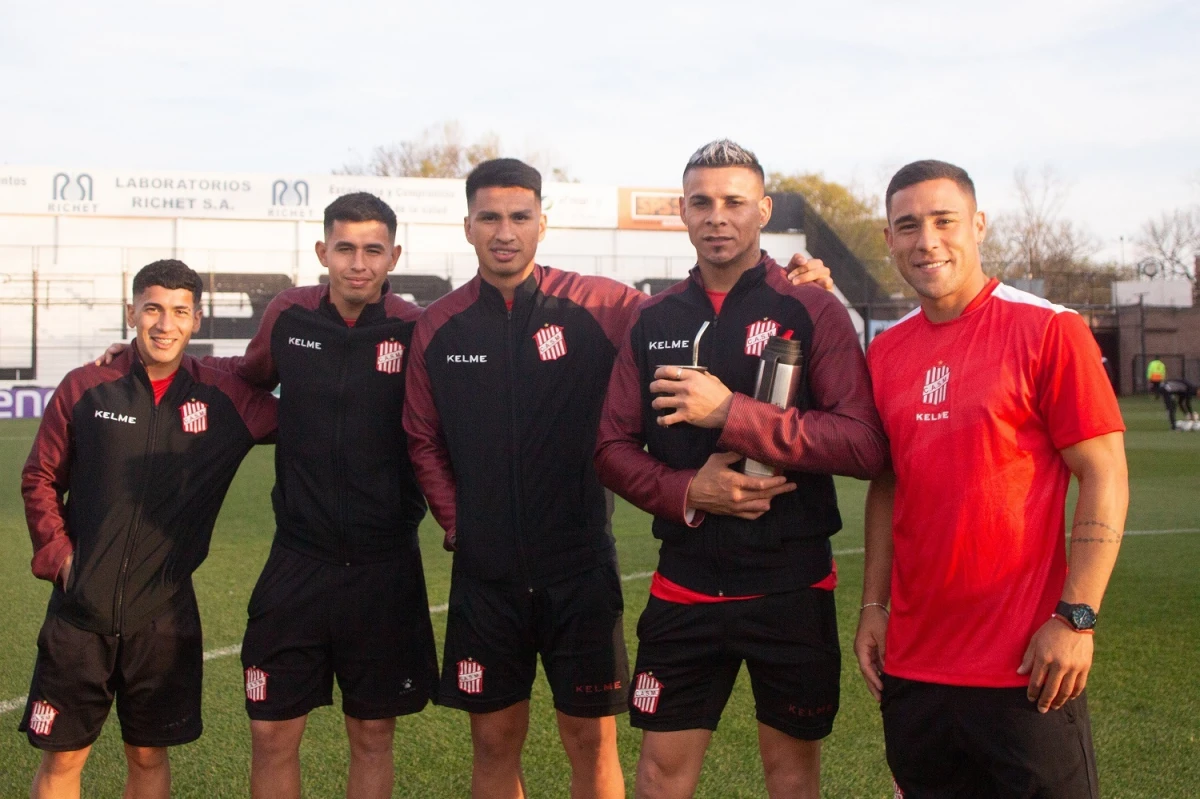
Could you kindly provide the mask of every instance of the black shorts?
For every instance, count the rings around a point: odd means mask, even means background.
[[[1085,695],[1067,702],[1060,710],[1038,713],[1036,703],[1028,701],[1025,688],[980,688],[943,685],[908,680],[884,674],[881,706],[888,763],[895,781],[907,799],[931,797],[1036,797],[1074,799],[1099,796],[1094,752]]]
[[[432,697],[437,677],[436,653],[420,558],[346,566],[314,559],[281,546],[274,546],[249,602],[249,617],[241,654],[244,670],[247,712],[251,719],[273,721],[302,717],[318,706],[332,705],[332,688],[335,675],[342,694],[342,710],[348,716],[359,719],[389,718],[421,711]]]
[[[817,740],[829,735],[839,706],[840,654],[833,592],[810,588],[753,599],[694,605],[673,603],[651,596],[638,624],[639,647],[631,700],[631,725],[645,730],[665,732],[692,729],[715,730],[744,660],[749,673],[759,722],[797,739]]]
[[[47,751],[72,751],[87,747],[97,740],[115,697],[123,741],[132,746],[162,747],[194,742],[202,733],[201,707],[203,648],[200,619],[193,592],[186,588],[140,630],[120,638],[82,630],[52,615],[48,615],[38,636],[38,652],[25,713],[19,727],[34,747]]]
[[[623,599],[615,563],[608,563],[534,591],[514,585],[483,581],[458,573],[453,576],[449,602],[446,641],[438,703],[477,714],[500,710],[530,697],[539,652],[558,710],[568,716],[595,718],[622,713],[626,707],[629,671],[623,628]]]

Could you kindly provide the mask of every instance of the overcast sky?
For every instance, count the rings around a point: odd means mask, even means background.
[[[959,162],[976,179],[981,207],[996,213],[1014,206],[1013,170],[1053,168],[1070,188],[1064,212],[1093,233],[1113,259],[1151,215],[1200,202],[1200,5],[1176,0],[1019,0],[978,4],[745,2],[457,3],[268,2],[200,3],[65,2],[7,3],[0,32],[0,160],[11,164],[259,172],[326,172],[382,143],[415,136],[432,124],[457,119],[471,136],[495,130],[513,155],[549,150],[584,183],[673,187],[690,152],[707,140],[727,135],[755,150],[768,169],[809,170],[880,193],[893,169],[911,160],[933,157]]]

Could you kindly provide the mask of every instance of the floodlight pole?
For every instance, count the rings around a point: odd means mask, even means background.
[[[1140,371],[1138,377],[1139,381],[1146,379],[1144,377],[1147,366],[1146,330],[1145,313],[1145,292],[1139,294],[1139,324],[1140,338],[1141,358]]]

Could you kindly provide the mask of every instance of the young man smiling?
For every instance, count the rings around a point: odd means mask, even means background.
[[[684,168],[681,212],[698,260],[689,278],[644,302],[622,343],[604,406],[595,461],[604,484],[654,516],[653,535],[662,542],[649,602],[638,624],[639,646],[631,702],[631,724],[644,730],[636,782],[638,797],[689,797],[695,792],[705,752],[743,661],[747,663],[755,698],[760,751],[770,797],[818,797],[820,740],[830,733],[838,705],[840,658],[832,589],[837,584],[829,538],[842,527],[831,473],[870,478],[884,465],[885,444],[871,400],[864,358],[848,313],[830,293],[791,284],[760,246],[760,230],[770,218],[772,200],[764,194],[763,171],[753,153],[725,139],[700,148]],[[803,346],[804,374],[794,407],[783,409],[752,399],[761,354],[769,336],[787,334]],[[776,477],[750,477],[732,468],[744,456],[778,468]],[[708,373],[681,369],[690,360],[695,336],[704,324],[709,325],[699,344],[699,362]]]
[[[328,285],[286,289],[271,302],[244,357],[222,360],[222,366],[263,388],[281,387],[274,504],[277,528],[271,553],[251,597],[242,654],[252,739],[251,791],[255,797],[300,797],[299,749],[309,711],[332,702],[332,681],[338,680],[350,749],[348,797],[390,797],[394,781],[392,746],[396,717],[422,710],[436,686],[436,655],[416,532],[426,508],[410,464],[401,421],[407,351],[419,308],[391,293],[387,279],[402,251],[395,243],[397,220],[390,206],[371,194],[357,193],[339,197],[325,209],[324,240],[315,243],[316,258],[329,270]]]
[[[126,320],[135,330],[134,344],[106,366],[89,365],[70,371],[51,398],[22,474],[22,491],[34,549],[33,574],[54,583],[21,729],[44,754],[30,791],[33,797],[79,797],[81,771],[115,698],[128,764],[126,796],[168,797],[171,774],[166,747],[193,741],[201,734],[202,637],[191,576],[206,556],[217,512],[241,461],[252,445],[275,430],[275,398],[183,354],[189,340],[200,327],[201,278],[180,261],[152,262],[136,274]]]
[[[919,295],[920,308],[874,339],[868,353],[874,395],[890,444],[892,470],[873,481],[867,495],[863,601],[854,651],[870,691],[881,702],[888,763],[905,797],[980,796],[1098,797],[1096,770],[1084,689],[1091,668],[1095,619],[1120,546],[1128,498],[1122,419],[1093,336],[1079,314],[987,278],[978,250],[988,228],[967,172],[951,164],[933,160],[913,162],[897,172],[888,186],[886,239],[898,271]],[[1072,473],[1080,483],[1067,562],[1063,510]]]

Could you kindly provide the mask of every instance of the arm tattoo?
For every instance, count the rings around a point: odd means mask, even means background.
[[[1072,527],[1072,535],[1071,540],[1072,544],[1079,543],[1118,543],[1122,540],[1123,534],[1109,525],[1099,521],[1093,520],[1075,521]],[[1101,528],[1112,534],[1111,536],[1105,536],[1094,538],[1090,538],[1074,537],[1074,531],[1078,528],[1085,527],[1092,526]]]

